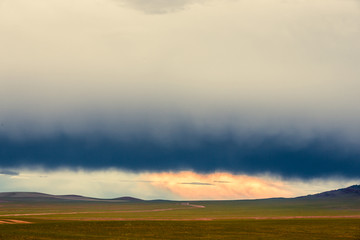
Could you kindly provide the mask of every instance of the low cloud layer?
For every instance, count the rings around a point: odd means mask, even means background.
[[[201,182],[183,182],[179,184],[191,185],[210,186],[215,185],[211,183]]]
[[[14,171],[8,170],[0,170],[0,175],[4,175],[17,176],[19,175],[19,173]]]
[[[134,8],[149,14],[161,14],[170,13],[178,11],[184,10],[184,8],[192,4],[196,3],[200,3],[206,0],[170,0],[172,1],[166,0],[153,0],[149,1],[145,0],[116,0],[119,2],[123,4],[125,4],[125,6],[130,6]]]
[[[350,143],[343,140],[340,135],[320,134],[307,138],[298,138],[298,136],[266,135],[259,133],[241,137],[232,134],[231,130],[229,134],[209,135],[194,134],[194,130],[181,128],[182,132],[174,135],[167,141],[158,140],[146,135],[124,139],[120,139],[107,136],[95,135],[88,135],[74,136],[64,134],[38,138],[22,139],[13,139],[2,136],[0,140],[0,166],[5,168],[24,166],[28,167],[38,166],[50,169],[58,169],[63,167],[75,169],[79,168],[88,169],[102,169],[115,168],[138,172],[147,171],[166,171],[193,170],[197,172],[207,172],[226,171],[235,173],[256,174],[264,174],[268,173],[285,177],[309,179],[309,178],[334,177],[357,178],[360,171],[360,157],[359,144]]]

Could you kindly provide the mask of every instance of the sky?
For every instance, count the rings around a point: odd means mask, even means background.
[[[79,0],[0,0],[0,191],[36,191],[57,194],[81,194],[89,196],[107,198],[129,195],[146,199],[248,199],[274,197],[294,197],[347,186],[360,183],[360,46],[360,2],[356,0]]]

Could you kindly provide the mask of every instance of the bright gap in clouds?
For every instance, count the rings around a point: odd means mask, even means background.
[[[0,192],[15,191],[23,191],[40,192],[58,195],[65,194],[78,194],[86,196],[102,198],[112,198],[124,196],[130,196],[148,200],[153,199],[186,200],[220,200],[243,199],[252,199],[282,197],[295,197],[349,186],[359,182],[355,180],[327,179],[306,181],[300,180],[285,180],[277,177],[264,175],[260,176],[236,175],[225,172],[220,172],[209,174],[201,174],[190,171],[172,172],[133,173],[117,170],[95,171],[79,171],[61,170],[49,172],[41,170],[30,170],[22,169],[18,171],[12,170],[4,170],[0,172]]]

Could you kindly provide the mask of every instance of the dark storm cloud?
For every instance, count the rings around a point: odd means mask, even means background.
[[[348,178],[355,178],[359,176],[360,168],[360,151],[357,145],[346,144],[337,134],[318,134],[305,140],[295,136],[290,137],[279,134],[269,135],[254,134],[250,137],[241,137],[230,134],[211,136],[204,134],[193,134],[190,130],[187,134],[172,136],[175,140],[167,144],[149,137],[139,137],[127,140],[113,138],[105,136],[77,136],[62,134],[39,138],[16,140],[9,138],[4,135],[0,138],[0,166],[5,168],[22,167],[43,167],[47,169],[55,169],[63,167],[76,169],[80,168],[89,169],[97,169],[118,168],[137,172],[142,171],[165,171],[192,170],[203,173],[219,171],[226,171],[235,173],[258,174],[273,174],[285,177],[297,177],[305,179],[323,177],[338,176]]]
[[[4,175],[17,176],[19,175],[19,173],[14,171],[8,170],[0,170],[0,175]]]

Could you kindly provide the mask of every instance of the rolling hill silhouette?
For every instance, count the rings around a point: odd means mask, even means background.
[[[299,197],[297,198],[332,198],[340,198],[359,197],[360,199],[360,185],[355,185],[348,187],[335,190],[328,191],[311,195],[310,195]]]
[[[34,192],[4,192],[0,194],[0,202],[24,201],[88,201],[95,202],[93,201],[110,202],[135,202],[144,201],[144,200],[132,197],[127,196],[110,199],[103,199],[83,196],[77,195],[54,195],[42,193]],[[296,199],[332,199],[355,198],[360,198],[360,185],[354,185],[349,187],[335,190],[328,191],[311,195],[304,196],[293,198]]]

